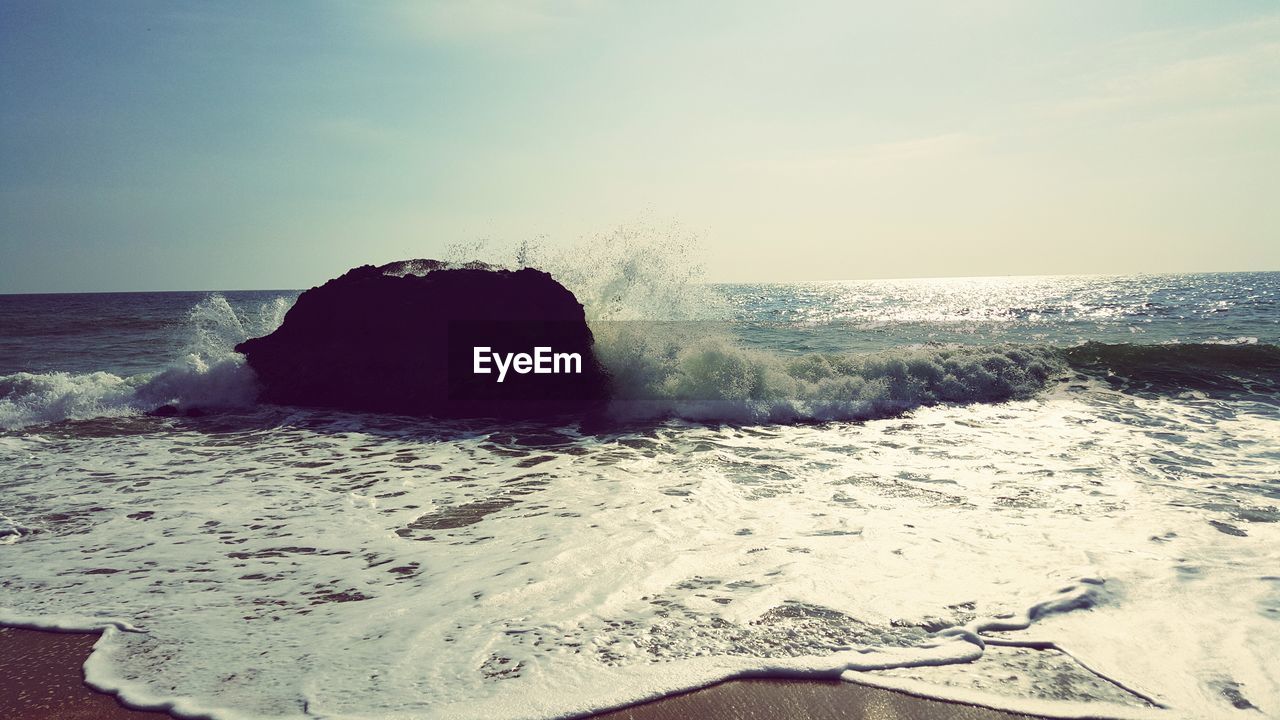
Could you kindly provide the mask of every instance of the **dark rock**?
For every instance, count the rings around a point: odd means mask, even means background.
[[[179,409],[174,405],[170,404],[166,404],[152,410],[147,414],[157,417],[177,417],[180,413]]]
[[[575,296],[546,273],[531,269],[503,270],[476,263],[458,267],[432,260],[409,260],[378,267],[364,265],[301,295],[274,333],[236,345],[263,384],[262,399],[268,402],[349,410],[449,417],[527,418],[590,412],[607,400],[608,381],[593,352],[593,337]],[[581,373],[521,374],[510,368],[501,383],[496,372],[477,374],[473,371],[475,347],[489,347],[494,354],[530,353],[542,346],[556,353],[577,353],[581,358]]]
[[[158,407],[148,412],[147,414],[154,417],[170,418],[171,417],[184,417],[193,418],[202,417],[207,413],[198,407],[182,408],[172,404],[167,404]]]

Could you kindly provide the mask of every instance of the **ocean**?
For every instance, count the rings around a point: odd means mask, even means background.
[[[611,708],[741,676],[834,678],[1058,717],[1280,716],[1280,273],[999,278],[721,285],[588,271],[555,273],[583,302],[617,392],[609,423],[445,421],[260,405],[254,375],[230,347],[278,326],[298,291],[0,295],[0,623],[107,631],[86,666],[87,681],[138,706],[220,718],[554,718]],[[173,404],[187,415],[161,418],[146,413]]]

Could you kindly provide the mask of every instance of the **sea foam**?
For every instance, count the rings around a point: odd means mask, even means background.
[[[810,353],[790,355],[743,346],[727,332],[709,324],[597,323],[593,328],[597,337],[598,355],[614,378],[615,396],[610,412],[618,419],[677,417],[694,420],[744,422],[786,422],[867,419],[898,414],[920,407],[942,403],[989,403],[1029,397],[1041,390],[1066,367],[1051,348],[986,347],[908,348],[869,354]]]
[[[181,352],[160,371],[123,377],[107,372],[78,373],[60,372],[36,373],[20,372],[0,377],[0,428],[13,429],[41,423],[102,417],[116,417],[148,412],[166,404],[182,410],[213,410],[250,407],[257,398],[256,378],[233,348],[238,341],[269,332],[279,325],[290,304],[282,297],[238,313],[222,295],[214,293],[195,305],[190,311],[182,328],[185,339]]]
[[[1280,692],[1249,656],[1215,642],[1222,629],[1260,643],[1273,636],[1268,582],[1255,576],[1274,558],[1276,523],[1267,523],[1264,457],[1275,451],[1274,420],[1212,418],[1216,409],[1121,394],[1101,385],[1004,403],[920,408],[906,418],[823,425],[707,426],[676,421],[597,437],[568,426],[419,423],[338,414],[264,409],[235,417],[114,424],[0,437],[9,525],[26,529],[1,549],[11,570],[0,596],[8,620],[63,617],[72,628],[123,621],[144,632],[111,631],[90,662],[89,680],[134,701],[224,717],[558,717],[648,699],[732,676],[839,677],[874,683],[907,682],[888,670],[986,662],[992,647],[1059,648],[1085,663],[1039,690],[1035,668],[1004,667],[1030,695],[1010,694],[1001,686],[932,687],[936,695],[1061,715],[1127,716],[1159,704],[1202,718],[1223,707],[1205,689],[1222,680],[1239,683],[1247,699],[1269,712]],[[1234,519],[1207,487],[1220,481],[1185,470],[1215,466],[1233,472],[1232,507],[1260,522]],[[1250,443],[1247,457],[1219,442],[1224,434]],[[1186,463],[1158,464],[1173,453],[1188,454]],[[1208,520],[1238,528],[1244,536],[1223,533]],[[1127,696],[1123,709],[1097,704]],[[1152,433],[1128,423],[1140,415]]]
[[[147,417],[58,424],[0,434],[0,549],[9,572],[0,593],[1,620],[79,628],[108,627],[85,670],[90,683],[140,705],[215,717],[559,717],[652,698],[734,676],[835,677],[1051,716],[1167,714],[1212,718],[1246,703],[1274,715],[1280,699],[1273,667],[1280,594],[1273,468],[1277,434],[1267,344],[1227,347],[1007,344],[967,346],[909,343],[872,352],[818,352],[795,343],[765,348],[688,310],[652,326],[636,320],[659,294],[640,262],[602,268],[595,290],[582,280],[600,350],[620,386],[614,413],[651,420],[588,432],[574,425],[454,423],[253,405],[251,375],[226,348],[274,326],[287,301],[247,312],[212,296],[186,317],[187,341],[168,369],[143,376],[44,373],[6,376],[6,409],[21,422],[140,413],[162,403],[190,408],[228,403],[236,412],[174,421]]]

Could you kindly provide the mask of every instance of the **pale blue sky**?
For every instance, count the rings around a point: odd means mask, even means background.
[[[442,254],[448,245],[488,238],[509,244],[541,235],[562,244],[633,222],[675,223],[700,238],[710,280],[778,280],[965,275],[1280,269],[1280,9],[1275,2],[975,0],[971,2],[578,2],[222,3],[124,2],[4,2],[0,19],[0,292],[306,287],[360,263]]]

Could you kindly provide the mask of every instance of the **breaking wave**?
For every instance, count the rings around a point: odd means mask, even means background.
[[[817,353],[788,355],[740,346],[724,335],[699,336],[691,331],[658,333],[642,324],[622,323],[597,328],[597,352],[613,379],[614,397],[608,413],[613,420],[630,421],[672,417],[701,422],[783,423],[884,418],[937,404],[995,403],[1032,397],[1066,377],[1070,369],[1108,382],[1119,389],[1164,393],[1201,392],[1249,392],[1275,396],[1280,390],[1280,348],[1269,345],[1110,345],[1091,343],[1069,348],[1017,345],[918,347],[864,354]],[[8,429],[61,420],[132,415],[171,405],[177,412],[253,407],[258,393],[256,379],[241,357],[229,350],[213,352],[208,348],[231,347],[248,331],[229,332],[228,325],[197,324],[198,332],[215,341],[202,352],[190,352],[160,373],[123,378],[110,373],[19,373],[0,377],[0,426]],[[228,319],[238,317],[216,296],[199,304],[191,316],[205,318],[214,309]]]
[[[900,414],[918,407],[943,403],[989,403],[1031,397],[1065,368],[1057,351],[1048,347],[984,346],[906,348],[871,354],[818,354],[787,355],[743,347],[724,336],[702,336],[694,329],[660,332],[648,324],[597,327],[597,353],[615,381],[611,415],[624,420],[671,416],[700,421],[783,422],[869,419]]]
[[[874,419],[902,414],[919,407],[941,404],[993,403],[1030,398],[1075,372],[1103,381],[1122,391],[1164,394],[1198,392],[1223,396],[1250,395],[1257,399],[1280,401],[1280,347],[1266,344],[1108,344],[1093,342],[1066,348],[1047,345],[985,345],[908,347],[867,354],[814,353],[789,355],[743,347],[722,335],[654,329],[652,325],[597,328],[597,351],[616,382],[612,414],[623,420],[673,416],[696,421],[785,422]]]
[[[875,352],[787,352],[777,347],[743,342],[734,325],[708,320],[726,317],[718,295],[702,282],[695,239],[676,228],[658,232],[643,226],[624,226],[558,253],[524,242],[511,258],[496,257],[476,245],[458,249],[455,254],[500,265],[537,267],[551,273],[582,301],[595,338],[597,355],[613,380],[610,419],[624,421],[673,417],[702,422],[780,423],[881,418],[936,404],[995,403],[1032,397],[1073,372],[1100,379],[1123,391],[1249,393],[1274,402],[1280,395],[1280,348],[1267,344],[1107,344],[1091,341],[1071,347],[1040,344],[909,345]],[[215,293],[193,306],[185,322],[185,345],[175,360],[159,372],[123,377],[111,373],[21,372],[0,377],[0,429],[64,420],[145,413],[167,406],[176,413],[254,406],[258,393],[256,377],[233,347],[241,341],[269,333],[281,324],[291,302],[282,296],[254,307],[236,307]]]
[[[162,371],[123,377],[107,372],[77,373],[60,372],[38,373],[20,372],[0,377],[0,428],[10,429],[63,420],[132,415],[171,405],[176,412],[225,409],[252,406],[258,394],[256,377],[233,348],[236,343],[253,336],[268,333],[278,327],[290,304],[283,298],[264,303],[252,313],[238,313],[222,295],[214,294],[200,302],[189,312],[185,327],[187,338],[180,356]]]

